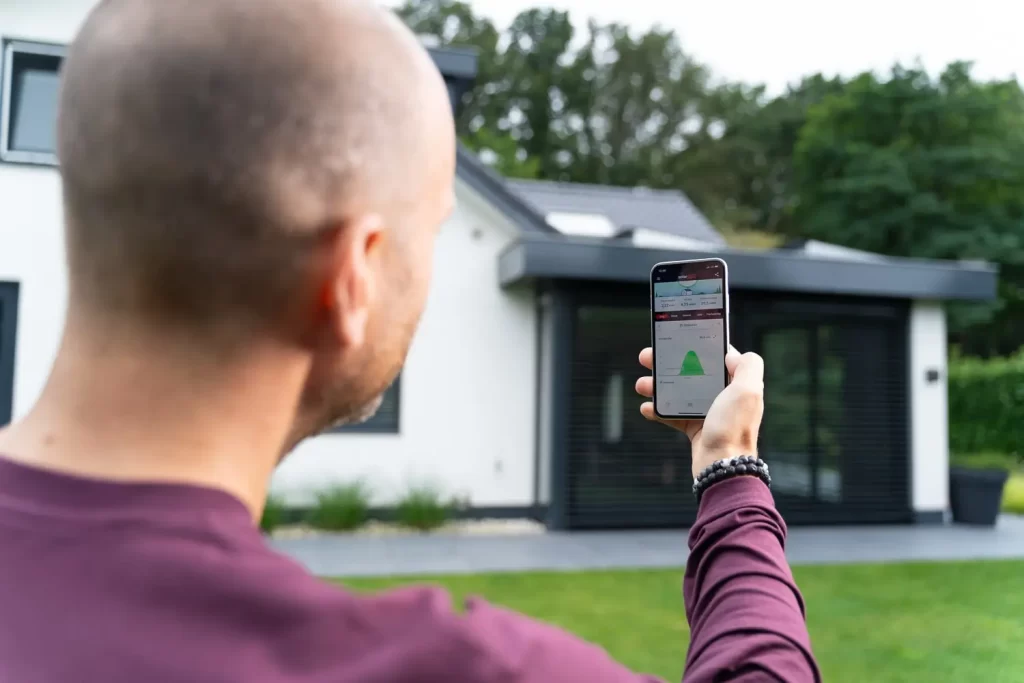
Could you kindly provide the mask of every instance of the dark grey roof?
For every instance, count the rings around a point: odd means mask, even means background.
[[[513,222],[518,227],[528,233],[557,234],[556,230],[547,223],[543,215],[539,213],[517,193],[511,190],[508,181],[482,161],[476,153],[459,144],[457,151],[457,176]]]
[[[724,240],[705,217],[682,192],[674,190],[653,190],[645,188],[627,188],[588,184],[525,180],[508,180],[510,187],[521,195],[543,215],[555,212],[603,215],[620,230],[635,228],[646,228],[715,244],[724,244]]]
[[[686,259],[715,257],[724,259],[728,265],[731,286],[742,289],[915,299],[987,300],[996,295],[997,269],[988,263],[943,261],[882,257],[878,260],[832,258],[792,250],[746,251],[727,248],[705,253],[676,250],[641,248],[615,241],[563,237],[555,239],[539,235],[514,242],[499,256],[499,277],[503,287],[532,279],[606,281],[629,283],[647,283],[652,266],[659,262]]]

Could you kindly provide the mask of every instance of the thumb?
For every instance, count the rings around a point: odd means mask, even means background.
[[[732,374],[732,384],[759,391],[763,390],[764,370],[764,364],[762,358],[756,353],[748,352],[739,356]]]
[[[735,347],[729,344],[725,359],[725,364],[730,378],[732,378],[740,362],[741,355]]]

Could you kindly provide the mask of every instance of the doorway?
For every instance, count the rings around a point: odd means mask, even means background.
[[[791,524],[906,522],[911,520],[906,331],[908,308],[904,302],[737,291],[732,294],[731,333],[736,347],[757,352],[765,359],[766,403],[759,448],[772,470],[774,494],[780,511]],[[596,287],[575,294],[565,483],[563,491],[551,491],[566,502],[566,525],[571,528],[686,527],[695,520],[689,442],[683,434],[649,423],[639,414],[634,382],[643,371],[637,361],[637,351],[650,344],[649,295],[647,289]]]
[[[761,354],[765,364],[765,409],[758,448],[772,470],[774,496],[779,509],[790,523],[911,522],[908,422],[907,308],[903,303],[819,298],[780,298],[754,295],[741,298],[734,310],[740,324],[734,324],[736,342]]]

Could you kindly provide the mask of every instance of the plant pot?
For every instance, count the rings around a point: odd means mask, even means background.
[[[1005,469],[978,469],[951,467],[949,480],[951,509],[953,522],[981,526],[995,526],[1001,505],[1004,487],[1009,475]]]

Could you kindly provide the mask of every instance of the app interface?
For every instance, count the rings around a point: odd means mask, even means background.
[[[718,262],[659,267],[655,270],[653,286],[653,313],[656,396],[658,412],[664,415],[706,414],[713,401],[726,385],[724,362],[726,340],[725,333],[725,286],[724,267]]]

